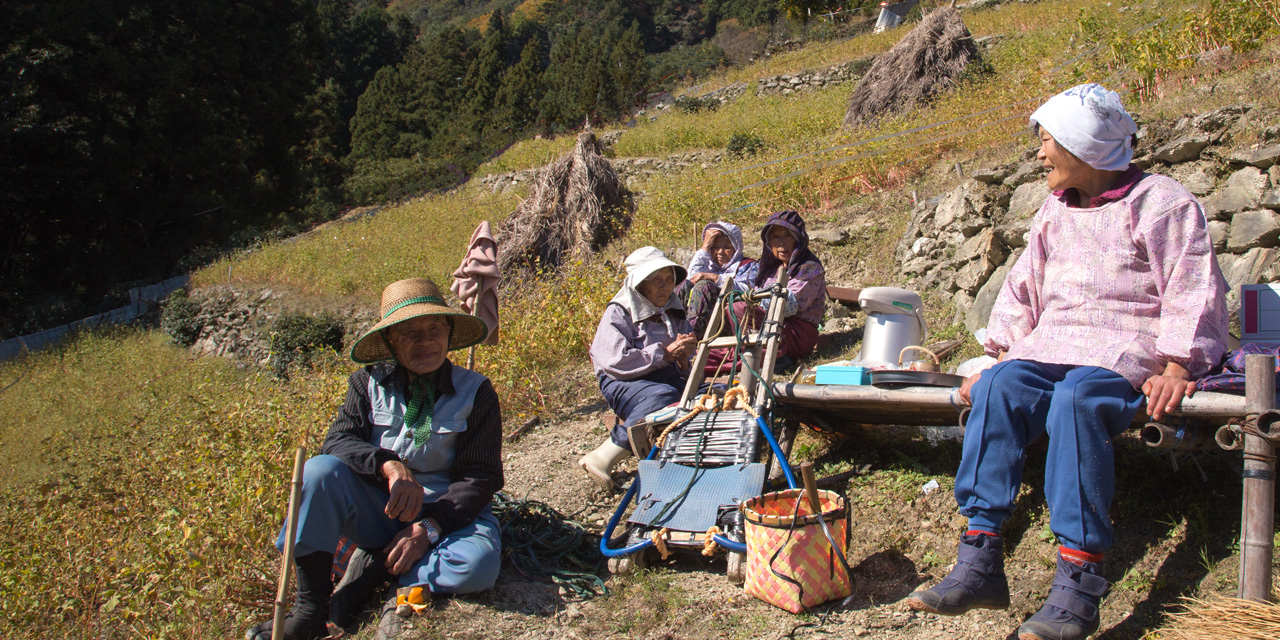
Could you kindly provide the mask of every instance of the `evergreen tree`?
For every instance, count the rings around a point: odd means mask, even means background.
[[[526,43],[520,55],[519,61],[504,73],[501,86],[496,97],[496,107],[495,120],[501,130],[515,132],[530,130],[536,123],[538,114],[538,106],[542,100],[542,86],[539,80],[542,62],[542,42],[540,37],[536,35]]]
[[[463,112],[471,117],[486,120],[495,105],[495,99],[502,82],[502,75],[506,65],[503,54],[505,45],[506,33],[505,23],[501,10],[496,10],[491,13],[487,29],[475,58],[471,62],[464,82],[467,93]]]
[[[624,110],[645,102],[649,81],[649,65],[644,54],[644,44],[640,34],[638,23],[634,23],[615,43],[610,58],[610,70],[620,105]]]

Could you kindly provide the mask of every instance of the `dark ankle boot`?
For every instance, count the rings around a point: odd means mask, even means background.
[[[907,597],[906,602],[912,609],[943,615],[959,615],[973,608],[1006,609],[1010,604],[1008,583],[1003,568],[1003,545],[1001,537],[983,533],[962,535],[959,546],[957,562],[947,576],[936,586],[930,589],[916,592]]]
[[[1059,556],[1057,562],[1057,572],[1050,592],[1043,606],[1029,619],[1021,625],[1018,631],[1018,640],[1083,640],[1099,629],[1099,606],[1102,598],[1108,591],[1108,583],[1101,575],[1100,565],[1092,562],[1074,563]]]
[[[297,594],[294,606],[285,619],[282,636],[287,640],[320,640],[329,636],[327,624],[330,600],[333,588],[332,575],[333,553],[315,552],[305,556],[297,557],[295,561],[297,580]],[[246,640],[271,640],[273,621],[268,620],[249,629],[246,633]]]
[[[330,605],[330,620],[350,635],[355,635],[360,625],[361,615],[376,596],[383,595],[394,577],[385,566],[386,554],[357,548],[348,562],[347,570],[339,584],[335,588]]]

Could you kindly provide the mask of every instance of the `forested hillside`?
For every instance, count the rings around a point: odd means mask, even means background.
[[[461,183],[483,162],[517,139],[572,130],[587,120],[607,122],[630,113],[660,87],[729,62],[724,51],[710,41],[720,28],[766,29],[783,12],[803,16],[834,3],[757,0],[622,2],[618,0],[494,2],[396,0],[387,4],[366,0],[152,1],[126,0],[92,3],[52,0],[0,5],[0,208],[0,339],[78,318],[117,304],[129,287],[189,270],[228,248],[247,246],[331,218],[346,206],[382,201]]]

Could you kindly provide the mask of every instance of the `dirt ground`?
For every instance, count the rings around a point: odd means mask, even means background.
[[[680,553],[633,576],[606,576],[611,595],[585,600],[567,596],[554,585],[526,580],[507,566],[494,591],[470,597],[437,599],[430,610],[413,618],[406,638],[776,638],[830,635],[882,639],[1011,638],[1018,624],[1037,609],[1052,580],[1055,544],[1048,531],[1043,496],[1043,451],[1029,455],[1024,492],[1006,532],[1007,570],[1015,593],[1008,611],[977,611],[954,619],[912,612],[900,601],[913,590],[941,578],[955,559],[955,541],[965,522],[955,510],[951,480],[960,456],[958,441],[937,441],[918,429],[850,427],[840,435],[802,432],[793,457],[814,459],[821,476],[849,468],[857,473],[840,488],[851,504],[849,558],[854,571],[854,594],[850,601],[819,606],[811,614],[794,615],[750,597],[725,578],[725,560]],[[1167,458],[1148,452],[1136,438],[1125,438],[1118,453],[1118,494],[1113,510],[1118,539],[1105,568],[1113,590],[1104,603],[1102,630],[1094,637],[1113,640],[1143,638],[1183,596],[1233,591],[1236,572],[1234,541],[1239,523],[1239,481],[1232,457],[1215,451],[1180,460],[1176,471]],[[543,501],[599,533],[621,497],[591,486],[575,462],[603,439],[612,417],[594,395],[590,378],[580,377],[566,391],[587,399],[570,411],[535,428],[504,449],[508,495]],[[617,477],[629,481],[635,466],[632,459]],[[940,487],[926,493],[923,487],[934,479]],[[358,637],[373,637],[368,627]]]

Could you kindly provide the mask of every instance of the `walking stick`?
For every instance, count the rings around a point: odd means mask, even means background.
[[[303,470],[305,454],[305,447],[297,447],[289,501],[285,543],[278,589],[275,604],[271,636],[272,640],[280,640],[284,637],[282,629],[286,613],[286,598],[294,561],[294,552],[298,513],[300,506],[300,495],[303,479]]]

